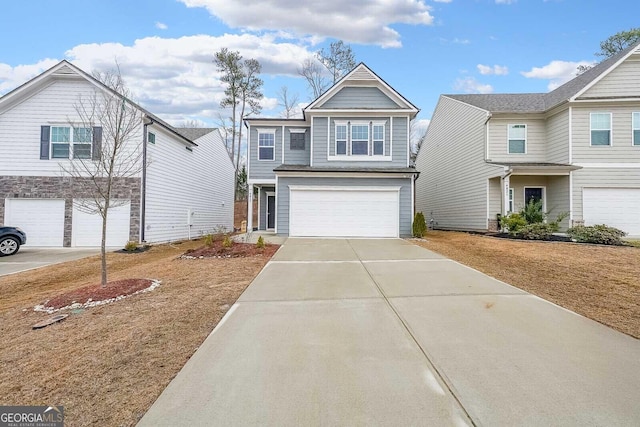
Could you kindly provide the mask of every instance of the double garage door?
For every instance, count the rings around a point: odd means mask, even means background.
[[[5,224],[22,228],[27,233],[27,246],[63,247],[64,237],[65,201],[61,199],[5,199]],[[101,246],[102,220],[100,215],[87,213],[81,210],[76,200],[74,204],[72,215],[72,222],[71,245],[77,247],[90,247]],[[107,229],[107,246],[122,247],[129,239],[130,209],[130,202],[123,205],[109,210]]]
[[[298,187],[290,186],[290,207],[289,232],[290,236],[325,237],[399,237],[399,187],[362,188],[356,187],[333,187],[326,188]]]
[[[583,188],[583,215],[586,225],[604,224],[618,228],[626,232],[631,236],[640,236],[640,189],[636,188]]]

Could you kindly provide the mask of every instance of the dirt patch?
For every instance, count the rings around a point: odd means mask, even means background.
[[[213,242],[210,246],[205,245],[195,249],[186,251],[183,257],[188,259],[191,258],[210,258],[208,257],[225,258],[252,257],[272,257],[278,249],[280,245],[266,244],[264,248],[259,248],[254,244],[234,242],[231,247],[223,247],[223,241],[218,240]]]
[[[456,232],[430,231],[423,240],[415,240],[416,244],[439,253],[571,310],[640,339],[640,249],[632,247],[609,247],[598,245],[552,242],[520,241]]]
[[[134,426],[141,417],[200,345],[269,259],[265,256],[238,258],[208,258],[197,261],[178,259],[187,249],[202,246],[202,241],[156,246],[144,253],[136,254],[109,253],[110,281],[139,277],[154,277],[163,283],[152,292],[135,295],[122,301],[85,310],[71,311],[65,321],[32,331],[32,326],[52,315],[33,311],[33,306],[49,298],[99,282],[100,278],[100,257],[95,256],[0,278],[0,405],[64,405],[67,424],[75,426],[103,425]]]

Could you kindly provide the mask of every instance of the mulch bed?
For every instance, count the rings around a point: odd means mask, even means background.
[[[194,258],[209,258],[213,257],[220,258],[235,258],[261,256],[269,258],[273,256],[280,246],[281,245],[269,244],[265,244],[265,248],[259,248],[254,244],[234,242],[231,247],[227,248],[223,247],[222,241],[214,241],[211,246],[204,246],[191,250],[186,251],[181,258],[191,259]]]
[[[510,239],[516,240],[537,241],[542,241],[565,242],[572,242],[571,238],[567,236],[553,235],[546,239],[527,239],[521,236],[515,236],[508,233],[486,233],[485,235],[492,237]]]

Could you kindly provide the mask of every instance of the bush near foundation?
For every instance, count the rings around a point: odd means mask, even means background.
[[[425,235],[427,228],[424,216],[422,212],[416,212],[414,217],[413,228],[412,232],[414,237],[421,238]]]
[[[616,228],[601,224],[602,225],[586,226],[579,226],[573,227],[567,230],[567,234],[574,240],[581,243],[591,243],[609,245],[623,245],[625,244],[622,239],[626,234],[625,232]]]

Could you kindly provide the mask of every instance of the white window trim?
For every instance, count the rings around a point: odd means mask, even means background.
[[[589,131],[590,147],[609,147],[613,146],[613,127],[612,112],[591,112],[589,116],[590,125],[589,127]],[[609,130],[609,145],[592,145],[592,130]],[[595,114],[609,114],[609,129],[592,129],[592,116]]]
[[[51,124],[49,131],[49,141],[50,159],[65,160],[91,160],[93,157],[93,128],[90,126],[78,126],[67,124]],[[74,156],[74,129],[78,128],[86,128],[91,130],[91,142],[80,142],[77,144],[90,145],[90,152],[88,157],[80,159],[76,159]],[[69,143],[55,142],[52,141],[53,137],[53,128],[69,128],[70,132],[69,139]],[[69,157],[53,157],[53,144],[69,144]]]
[[[542,210],[544,212],[546,212],[547,208],[547,203],[546,199],[547,195],[546,186],[538,186],[534,185],[532,186],[524,186],[523,189],[523,206],[526,206],[527,202],[526,197],[526,190],[529,189],[535,189],[537,188],[542,189],[542,199],[543,203]]]
[[[377,162],[392,161],[392,156],[386,151],[386,130],[387,120],[334,120],[333,124],[334,132],[333,138],[334,146],[334,150],[328,150],[327,161],[347,161],[370,162]],[[351,125],[367,125],[369,128],[369,154],[365,155],[355,155],[351,154],[352,142]],[[373,125],[383,125],[383,155],[373,155]],[[346,154],[337,154],[337,126],[347,126],[346,133],[347,138],[346,145]],[[332,140],[328,131],[328,140]],[[330,130],[330,122],[327,129]]]
[[[348,121],[334,121],[334,146],[333,155],[328,158],[335,157],[340,159],[349,157],[350,149],[350,130]],[[346,137],[345,144],[345,154],[337,154],[337,141],[338,143],[337,134],[337,126],[346,126],[345,137]]]
[[[257,157],[258,161],[274,161],[275,159],[275,145],[276,133],[276,129],[271,129],[257,128],[258,135],[257,148]],[[262,135],[263,134],[269,134],[273,135],[273,154],[271,159],[261,159],[260,156],[260,135]],[[267,147],[269,146],[264,146]]]
[[[640,139],[636,142],[634,139],[634,135],[636,130],[640,131],[640,112],[632,112],[631,115],[631,145],[634,147],[640,147]],[[634,126],[634,115],[638,115],[637,128],[635,127]]]
[[[370,148],[372,135],[371,130],[370,121],[363,121],[353,120],[355,121],[350,121],[348,129],[349,146],[348,155],[353,158],[354,157],[364,156],[368,157],[371,156],[371,152]],[[358,154],[354,155],[352,151],[353,149],[353,126],[367,126],[367,154],[365,155]],[[358,139],[357,142],[361,142],[364,140]]]
[[[528,125],[525,123],[511,123],[507,125],[507,154],[512,155],[523,155],[527,154],[528,150]],[[510,140],[517,140],[514,138],[510,138],[509,133],[512,126],[524,126],[524,153],[514,153],[510,152]]]
[[[386,156],[386,121],[372,121],[371,124],[371,156],[375,157],[378,156]],[[382,138],[383,154],[379,155],[374,154],[374,126],[382,126]]]
[[[514,212],[514,188],[510,188],[512,187],[508,188],[509,194],[508,202],[509,208],[508,212]]]
[[[290,128],[289,131],[291,133],[306,133],[307,129],[305,128]]]

